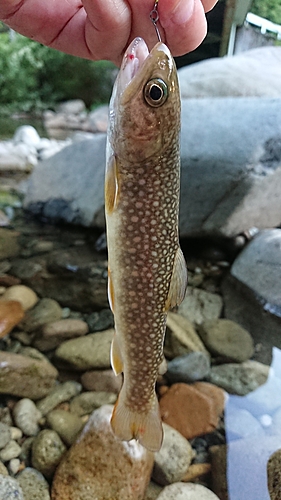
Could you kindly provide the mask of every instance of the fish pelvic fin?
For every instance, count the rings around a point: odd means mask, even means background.
[[[183,301],[186,292],[188,279],[186,262],[185,261],[182,251],[179,246],[175,256],[172,278],[169,291],[167,300],[165,306],[165,311],[168,311],[169,309],[179,305]]]
[[[163,436],[163,432],[158,403],[157,398],[155,394],[151,407],[148,411],[139,412],[130,408],[125,402],[124,389],[124,384],[114,408],[111,420],[111,426],[114,434],[122,440],[127,441],[134,439],[138,440],[140,444],[150,451],[157,452],[161,447]]]

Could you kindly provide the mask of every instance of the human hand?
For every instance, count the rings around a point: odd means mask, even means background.
[[[144,39],[150,50],[157,41],[156,34],[149,15],[154,6],[154,0],[27,0],[5,0],[0,2],[0,19],[16,31],[49,47],[77,56],[94,60],[109,59],[119,66],[123,55],[128,45],[135,37],[140,36]],[[158,6],[159,20],[157,25],[163,40],[168,46],[174,56],[182,55],[195,49],[202,41],[206,35],[207,27],[205,13],[212,8],[219,0],[159,0]]]

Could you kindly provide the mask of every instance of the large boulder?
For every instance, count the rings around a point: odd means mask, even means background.
[[[180,220],[180,228],[181,236],[218,236],[231,237],[254,226],[261,228],[275,227],[280,223],[281,215],[281,99],[255,98],[219,98],[215,99],[184,99],[182,103],[182,124],[181,147],[182,170]],[[103,193],[105,162],[105,134],[100,134],[89,140],[75,143],[38,165],[33,172],[24,206],[43,217],[91,226],[104,227],[104,202]]]
[[[214,58],[203,61],[184,67],[179,70],[179,78],[182,96],[184,98],[205,97],[248,96],[281,97],[281,47],[276,47],[272,46],[254,49],[241,53],[232,57]]]

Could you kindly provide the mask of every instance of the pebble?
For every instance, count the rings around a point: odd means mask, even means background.
[[[90,331],[92,332],[96,332],[101,331],[112,328],[114,325],[114,318],[112,313],[110,309],[103,309],[99,312],[95,312],[89,315],[87,319],[87,322],[89,326]]]
[[[14,300],[20,302],[24,311],[33,308],[38,301],[38,297],[34,291],[30,288],[24,285],[15,285],[6,289],[5,293],[3,294],[2,299],[9,300]]]
[[[231,394],[235,394],[243,396],[255,390],[260,386],[266,383],[269,375],[269,367],[257,361],[248,360],[240,364],[232,363],[224,364],[212,367],[211,370],[209,379],[211,383],[216,385],[222,388]]]
[[[24,398],[26,397],[33,400],[39,399],[47,395],[51,390],[55,383],[58,373],[54,366],[50,363],[45,361],[41,361],[33,358],[9,352],[0,351],[0,393],[5,394],[9,394]]]
[[[199,325],[200,324],[207,320],[211,320],[218,319],[221,315],[222,310],[223,306],[223,302],[221,296],[217,294],[208,292],[204,290],[197,288],[189,287],[188,285],[187,292],[185,298],[178,308],[178,313],[188,319],[191,323]]]
[[[37,408],[35,404],[32,400],[27,398],[23,398],[16,403],[13,409],[13,414],[14,420],[16,424],[22,431],[26,436],[33,436],[37,435],[39,431],[39,427],[38,423],[42,416],[41,412]]]
[[[182,482],[178,482],[171,485],[166,486],[157,498],[157,500],[219,500],[219,497],[215,495],[212,491],[205,487],[199,484],[186,483]]]
[[[114,404],[117,400],[117,396],[115,393],[101,392],[85,392],[75,397],[74,397],[70,403],[70,411],[76,415],[81,416],[88,414],[100,407],[104,405],[110,404]]]
[[[150,481],[150,482],[145,493],[145,495],[144,500],[156,500],[163,489],[163,487],[157,484],[152,481]]]
[[[145,449],[134,440],[127,442],[121,441],[112,433],[110,422],[113,406],[107,405],[94,411],[86,425],[78,441],[74,444],[63,458],[57,469],[52,486],[52,500],[80,500],[93,499],[106,500],[110,499],[119,500],[143,500],[146,488],[149,481],[153,465],[153,454]]]
[[[213,399],[195,388],[194,386],[182,383],[172,384],[170,389],[162,396],[159,403],[161,416],[163,421],[175,429],[188,439],[214,431],[218,425],[219,421],[219,416]]]
[[[176,430],[164,423],[163,426],[163,442],[159,452],[155,453],[154,462],[154,466],[152,478],[155,482],[161,485],[165,485],[176,482],[181,481],[186,474],[193,457],[193,451],[189,442]]]
[[[63,402],[67,401],[81,392],[82,388],[81,384],[75,381],[68,381],[64,383],[59,385],[58,385],[53,389],[51,393],[42,400],[37,403],[37,407],[43,416],[45,416],[59,404]]]
[[[16,440],[14,441],[19,441],[22,437],[23,433],[21,429],[17,427],[11,426],[10,429],[11,435],[11,439]]]
[[[78,319],[62,319],[57,321],[48,323],[42,326],[40,330],[37,334],[33,341],[33,345],[42,352],[54,349],[61,344],[64,340],[79,337],[84,335],[88,333],[89,329],[87,323],[82,320]]]
[[[8,259],[19,256],[20,251],[20,247],[18,241],[19,237],[19,233],[17,231],[13,231],[9,229],[4,228],[0,228],[0,260]]]
[[[55,431],[56,431],[63,441],[68,447],[72,445],[77,437],[82,428],[84,424],[81,419],[76,415],[67,411],[57,409],[48,413],[47,418],[47,422],[50,427]]]
[[[2,475],[3,476],[8,476],[9,474],[8,470],[5,466],[1,460],[0,463],[0,479]]]
[[[8,469],[9,469],[11,475],[15,476],[18,472],[20,468],[21,464],[20,459],[18,458],[13,458],[15,459],[11,459],[8,465]]]
[[[83,371],[93,369],[102,369],[110,367],[110,351],[111,343],[113,338],[114,330],[110,329],[105,331],[87,335],[87,336],[74,339],[63,342],[57,349],[55,353],[57,358],[67,363],[70,368]]]
[[[0,474],[0,500],[25,500],[23,494],[22,490],[20,486],[17,481],[9,476],[3,475]]]
[[[267,463],[267,469],[268,487],[270,498],[270,500],[280,500],[281,484],[281,450],[279,449],[271,455]]]
[[[2,422],[0,422],[0,450],[4,448],[9,442],[11,439],[11,434],[10,427],[6,424]]]
[[[233,321],[226,319],[216,319],[218,320],[206,321],[199,326],[198,331],[203,342],[212,355],[226,361],[238,362],[239,363],[248,360],[254,354],[254,342],[249,332]]]
[[[21,446],[22,446],[22,450],[20,455],[19,456],[20,459],[25,463],[30,463],[31,450],[34,439],[34,437],[27,437],[23,442]]]
[[[192,482],[199,479],[208,474],[210,474],[211,470],[211,464],[209,463],[194,463],[189,466],[189,467],[186,474],[185,475],[182,479],[182,481],[187,482]]]
[[[0,458],[3,462],[7,462],[14,458],[16,458],[19,456],[21,452],[21,448],[17,442],[13,440],[10,440],[8,444],[0,451]]]
[[[164,351],[165,355],[169,358],[173,358],[179,356],[195,351],[203,352],[209,355],[209,354],[201,340],[190,321],[179,314],[169,312],[167,319],[167,327],[168,327],[165,340]]]
[[[199,351],[194,352],[181,356],[175,357],[172,361],[168,362],[167,369],[165,376],[170,383],[183,382],[185,383],[194,382],[198,380],[201,380],[209,376],[211,367],[210,362],[210,357],[204,353]]]
[[[44,475],[48,480],[52,477],[66,450],[66,448],[64,444],[59,436],[54,430],[44,429],[35,437],[32,446],[32,466]]]
[[[49,485],[48,483],[42,474],[36,470],[30,467],[26,467],[19,475],[18,473],[17,479],[18,483],[22,489],[24,496],[26,500],[50,500]]]
[[[213,384],[206,382],[196,382],[193,384],[193,388],[212,399],[215,409],[216,407],[217,415],[219,416],[222,414],[225,408],[225,403],[227,400],[227,395],[225,391]]]
[[[20,323],[20,322],[24,316],[24,312],[22,306],[19,301],[11,300],[2,300],[3,295],[0,300],[0,338],[4,337],[9,333],[10,333],[15,326]]]
[[[122,375],[115,376],[115,375],[112,369],[107,370],[96,370],[88,371],[82,374],[81,378],[81,382],[83,386],[87,391],[91,391],[119,393],[122,385]]]
[[[56,321],[60,319],[62,314],[62,310],[58,302],[52,299],[48,298],[43,298],[30,310],[27,311],[23,320],[20,325],[23,330],[29,332],[33,332],[42,326],[47,323]]]

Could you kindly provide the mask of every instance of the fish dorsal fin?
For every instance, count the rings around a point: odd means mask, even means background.
[[[170,308],[177,306],[181,303],[184,298],[186,292],[188,276],[187,275],[187,269],[185,260],[182,251],[179,246],[175,257],[173,270],[170,287],[165,309],[166,311]]]
[[[122,356],[121,352],[116,333],[115,333],[112,341],[111,348],[111,365],[114,372],[116,376],[121,373],[123,372],[123,363]]]
[[[118,171],[116,159],[113,154],[108,160],[105,178],[105,206],[106,210],[109,215],[113,212],[117,205],[118,195]]]

